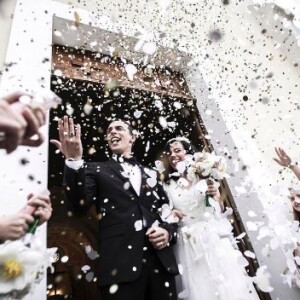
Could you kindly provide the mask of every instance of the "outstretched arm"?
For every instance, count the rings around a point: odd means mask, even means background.
[[[82,156],[83,152],[81,138],[81,129],[79,124],[75,125],[73,119],[66,116],[58,122],[59,140],[51,140],[50,142],[54,144],[62,153],[64,155],[67,161],[64,173],[64,183],[66,195],[71,207],[74,212],[81,215],[85,214],[94,201],[97,194],[96,170],[93,165],[83,166]],[[79,169],[71,165],[74,161],[79,164]],[[69,163],[67,160],[73,160]]]
[[[71,206],[72,211],[78,215],[82,215],[86,214],[90,207],[94,204],[96,204],[97,192],[97,179],[96,175],[98,170],[96,166],[92,164],[89,164],[77,170],[75,170],[65,165],[64,178],[64,183],[65,191],[68,201]]]
[[[277,157],[273,159],[281,166],[290,168],[294,173],[298,179],[299,181],[300,179],[300,170],[299,166],[292,164],[292,161],[290,157],[283,149],[279,147],[277,149],[275,146],[275,151],[277,155]]]

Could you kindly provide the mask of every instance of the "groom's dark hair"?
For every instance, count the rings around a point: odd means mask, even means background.
[[[121,121],[122,122],[128,126],[128,129],[131,135],[134,135],[134,129],[130,123],[129,121],[119,118],[118,119],[114,119],[112,120],[107,124],[106,129],[108,128],[110,124],[117,121]]]

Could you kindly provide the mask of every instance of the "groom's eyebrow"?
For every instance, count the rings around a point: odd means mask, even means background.
[[[108,133],[112,131],[114,127],[115,128],[115,130],[120,131],[126,131],[127,127],[126,129],[125,127],[121,125],[119,125],[115,126],[116,127],[113,126],[109,127],[106,132]]]

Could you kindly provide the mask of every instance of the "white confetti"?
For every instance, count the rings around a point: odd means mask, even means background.
[[[68,103],[66,113],[70,116],[72,116],[74,112],[74,108],[69,104]]]
[[[137,220],[134,224],[135,230],[138,231],[142,230],[143,228],[143,224],[142,220]]]
[[[159,100],[155,100],[154,105],[160,110],[164,109],[163,108],[163,103]]]
[[[89,272],[88,274],[87,272],[85,279],[86,277],[87,282],[91,282],[93,280],[94,276],[94,272]]]
[[[160,174],[164,172],[165,170],[165,168],[163,162],[159,160],[156,160],[155,163],[155,167]]]
[[[62,32],[61,32],[57,30],[55,30],[54,33],[55,36],[60,37],[62,36]]]
[[[247,223],[246,221],[246,225],[249,231],[257,231],[258,229],[258,227],[256,223],[248,221]]]
[[[135,110],[134,113],[133,112],[135,118],[138,119],[142,116],[143,111],[139,110]]]
[[[62,264],[63,263],[66,263],[69,259],[69,257],[67,256],[63,256],[61,259]]]
[[[147,183],[152,189],[157,183],[157,182],[156,178],[150,177],[152,178],[147,178],[146,183],[147,181]]]
[[[182,106],[181,103],[176,101],[177,102],[173,102],[175,103],[173,104],[176,109],[181,109]]]
[[[129,181],[125,182],[123,186],[124,190],[128,190],[129,189],[131,185]],[[127,172],[128,176],[129,178],[129,175]]]
[[[162,128],[164,129],[168,127],[168,125],[167,121],[164,117],[160,116],[159,118],[159,122]]]
[[[262,226],[259,230],[259,233],[257,237],[257,240],[260,240],[266,237],[271,235],[271,233],[270,229],[266,226]]]
[[[244,232],[240,234],[235,238],[237,239],[240,240],[238,239],[243,239],[246,235],[246,233]]]
[[[144,44],[142,48],[144,53],[148,55],[153,55],[156,51],[157,48],[155,43],[151,42],[148,42],[144,43]]]
[[[188,291],[189,290],[185,289],[183,290],[178,294],[178,298],[181,299],[186,299],[188,296]]]
[[[87,273],[91,268],[89,265],[85,265],[80,269],[85,273]]]
[[[87,102],[84,106],[83,111],[84,109],[84,113],[87,115],[90,115],[91,111],[92,113],[93,107],[90,103]]]
[[[180,274],[181,276],[184,272],[184,269],[182,265],[180,264],[178,264],[179,275]]]
[[[271,276],[269,272],[267,270],[267,266],[263,265],[257,269],[256,276],[252,278],[256,284],[261,291],[268,293],[273,291],[273,287],[270,284],[270,280]]]
[[[250,210],[249,212],[248,210],[248,216],[251,217],[256,217],[257,215],[254,211]]]
[[[185,161],[179,161],[176,166],[177,170],[180,174],[183,174],[186,170],[186,165]]]
[[[244,253],[245,256],[250,258],[255,259],[256,256],[255,255],[252,251],[246,250]]]
[[[237,193],[237,196],[239,196],[239,195],[247,193],[247,191],[245,187],[241,186],[235,186],[234,188]]]
[[[55,70],[53,71],[55,72],[53,72],[55,76],[62,76],[63,74],[63,72],[61,70],[57,69]]]
[[[137,68],[132,64],[129,64],[125,65],[125,70],[127,74],[128,79],[132,81],[134,76],[137,72]]]
[[[116,284],[114,284],[110,286],[109,291],[110,294],[115,294],[116,293],[118,289],[118,285]]]

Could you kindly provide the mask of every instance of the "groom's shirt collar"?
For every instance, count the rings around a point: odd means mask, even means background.
[[[126,161],[126,157],[125,159],[122,155],[112,154],[112,159],[119,163],[122,167],[125,173],[124,175],[128,178],[133,188],[137,194],[137,195],[141,195],[140,194],[142,179],[142,175],[141,170],[138,164],[134,164],[131,162]]]

